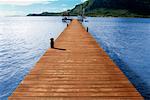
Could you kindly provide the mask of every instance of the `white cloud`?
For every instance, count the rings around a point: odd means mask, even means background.
[[[86,0],[81,0],[81,2],[84,2],[88,0]]]
[[[19,5],[23,6],[35,4],[45,4],[49,3],[53,1],[59,1],[57,0],[0,0],[0,4],[14,5]]]
[[[61,4],[62,7],[66,7],[68,5],[66,4]]]

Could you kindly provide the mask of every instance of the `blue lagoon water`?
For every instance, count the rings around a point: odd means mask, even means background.
[[[138,18],[88,18],[89,22],[85,22],[84,25],[89,27],[90,32],[97,41],[109,55],[126,75],[129,79],[136,87],[141,93],[145,98],[149,98],[150,100],[150,19]]]
[[[6,99],[12,92],[17,86],[24,77],[35,64],[39,59],[45,52],[49,47],[49,42],[52,37],[56,39],[61,32],[63,31],[66,26],[66,24],[61,22],[61,17],[2,17],[4,18],[0,18],[0,100],[2,99]]]
[[[18,85],[24,77],[33,67],[36,63],[49,47],[49,40],[52,36],[56,39],[66,26],[66,23],[62,23],[61,17],[4,17],[0,19],[0,100],[3,99],[5,100],[13,91]],[[148,98],[150,94],[150,51],[150,19],[123,18],[92,18],[88,17],[89,22],[85,22],[84,25],[89,27],[90,32],[97,41],[104,49],[117,64],[123,72],[127,75],[130,80],[142,94],[144,96]]]

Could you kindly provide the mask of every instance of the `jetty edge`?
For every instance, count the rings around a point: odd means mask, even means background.
[[[132,84],[119,68],[109,57],[99,45],[96,41],[85,29],[79,21],[75,19],[73,19],[66,29],[62,32],[55,42],[55,46],[52,50],[50,47],[47,51],[36,64],[35,66],[20,84],[8,99],[11,100],[68,100],[106,100],[104,99],[111,100],[118,100],[122,99],[127,100],[143,100],[143,97],[141,95]]]

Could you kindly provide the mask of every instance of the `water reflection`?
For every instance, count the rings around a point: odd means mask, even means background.
[[[29,71],[44,53],[50,46],[50,42],[49,40],[50,38],[54,38],[56,39],[66,26],[66,23],[62,23],[61,18],[62,17],[5,17],[0,19],[0,99],[6,99],[17,86],[23,78]]]

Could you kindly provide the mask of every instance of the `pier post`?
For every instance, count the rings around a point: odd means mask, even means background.
[[[54,48],[54,38],[51,38],[50,40],[50,44],[51,48]]]
[[[89,29],[87,26],[87,31],[88,33]]]

